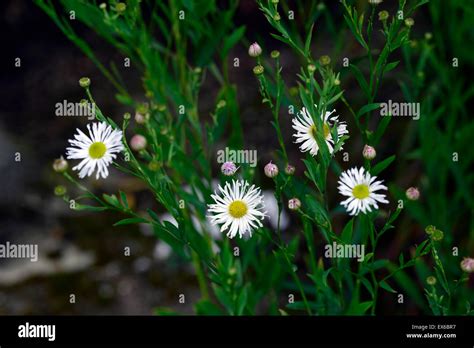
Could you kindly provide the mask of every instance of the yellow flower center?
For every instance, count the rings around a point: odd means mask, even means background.
[[[323,127],[324,137],[326,139],[330,133],[330,129],[327,123],[323,123]],[[316,134],[317,130],[316,125],[313,124],[310,129],[310,133],[312,137],[316,140]]]
[[[104,143],[102,142],[95,142],[91,144],[89,148],[89,156],[94,159],[99,159],[103,157],[107,149]]]
[[[229,206],[229,213],[233,218],[237,218],[237,219],[242,217],[246,214],[248,209],[246,204],[243,201],[239,200],[235,200],[237,201],[233,201]]]
[[[364,199],[368,197],[369,197],[370,192],[369,191],[369,187],[365,184],[361,184],[354,186],[354,187],[352,191],[354,197],[358,199]]]

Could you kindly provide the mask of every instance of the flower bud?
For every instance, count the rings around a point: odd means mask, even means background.
[[[262,65],[258,65],[253,68],[253,72],[255,75],[259,75],[263,74],[264,70],[264,67]]]
[[[429,235],[433,234],[434,232],[435,230],[436,232],[436,227],[432,225],[428,225],[425,229],[425,232]]]
[[[254,42],[254,43],[250,45],[248,52],[248,54],[252,57],[256,57],[260,56],[262,52],[262,48],[260,47],[258,43]]]
[[[137,134],[133,136],[130,141],[130,147],[135,151],[140,151],[145,149],[147,145],[147,141],[145,137],[139,134]]]
[[[54,194],[57,196],[63,196],[67,191],[66,187],[62,185],[59,185],[54,188]]]
[[[371,146],[366,144],[363,149],[363,151],[362,153],[364,158],[368,160],[373,160],[376,156],[376,152],[375,148]]]
[[[61,173],[65,172],[68,168],[68,162],[62,157],[64,156],[60,156],[60,158],[56,159],[53,163],[53,170],[56,172]]]
[[[309,64],[307,68],[308,68],[308,72],[312,74],[316,71],[316,66],[313,64]]]
[[[120,13],[124,12],[126,9],[126,4],[122,2],[118,2],[115,6],[115,10]]]
[[[276,177],[278,175],[279,171],[278,167],[274,164],[271,162],[269,162],[264,168],[264,172],[267,177],[272,178]]]
[[[472,258],[465,258],[461,261],[460,265],[461,269],[465,272],[469,273],[473,273],[474,271],[474,259]]]
[[[384,10],[378,13],[378,17],[380,21],[384,21],[388,19],[389,15],[388,11]]]
[[[131,118],[131,114],[129,112],[125,112],[123,116],[124,120],[130,120]]]
[[[279,3],[279,0],[271,0],[272,3],[276,5],[277,4]]]
[[[369,0],[369,3],[373,5],[377,5],[381,3],[383,0]]]
[[[217,102],[216,108],[219,109],[224,108],[226,105],[226,101],[222,99],[223,100],[219,100],[218,104]]]
[[[437,281],[436,277],[432,276],[428,276],[426,279],[427,284],[431,285],[435,285]]]
[[[235,174],[238,168],[236,166],[233,162],[229,161],[224,163],[223,163],[221,167],[221,172],[226,176],[231,176]]]
[[[444,237],[444,233],[440,230],[436,229],[432,234],[431,236],[434,241],[441,241]]]
[[[84,88],[88,88],[90,86],[91,82],[91,80],[87,77],[81,77],[79,81],[79,85]]]
[[[411,187],[406,190],[406,196],[408,200],[414,201],[418,200],[420,196],[420,192],[419,192],[418,188],[414,187]]]
[[[281,19],[281,17],[279,13],[278,12],[276,13],[275,14],[273,18],[275,21],[280,21]]]
[[[107,4],[105,3],[101,3],[99,6],[100,9],[105,10],[107,6]]]
[[[149,116],[149,114],[144,114],[137,112],[135,114],[135,119],[136,123],[141,125],[145,124],[148,120]]]
[[[319,58],[319,61],[322,66],[326,66],[330,64],[331,60],[331,59],[328,55],[324,55]]]
[[[161,163],[155,160],[153,160],[149,162],[148,167],[150,170],[155,172],[159,170],[161,167]]]
[[[288,201],[288,207],[289,209],[294,211],[299,209],[301,206],[301,201],[297,198],[293,198]]]
[[[289,164],[287,164],[285,168],[285,173],[288,175],[294,175],[295,171],[295,167]]]
[[[413,18],[406,18],[404,22],[406,26],[410,27],[414,25],[415,22],[414,22]]]
[[[431,32],[426,32],[424,36],[426,40],[431,40],[433,36]]]
[[[276,59],[280,56],[280,52],[277,50],[273,50],[271,53],[271,58]]]

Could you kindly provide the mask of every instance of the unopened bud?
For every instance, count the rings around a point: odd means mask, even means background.
[[[375,148],[371,146],[366,144],[363,149],[363,151],[362,153],[364,158],[368,160],[373,160],[376,156],[376,152]]]
[[[221,167],[221,171],[224,175],[229,176],[231,176],[235,174],[238,168],[236,166],[233,162],[229,161],[224,163],[223,163]]]
[[[326,66],[330,64],[331,60],[331,59],[328,55],[324,55],[319,58],[319,61],[322,66]]]
[[[285,168],[285,173],[288,175],[293,175],[295,172],[295,167],[289,164],[287,164]]]
[[[434,241],[441,241],[444,237],[444,233],[440,230],[436,229],[432,234],[431,236]]]
[[[279,171],[278,167],[274,164],[271,162],[269,162],[264,168],[264,172],[267,177],[272,178],[276,177],[278,175]]]
[[[54,188],[54,194],[57,196],[63,196],[67,191],[66,187],[62,185],[59,185]]]
[[[406,195],[407,199],[414,201],[418,200],[420,196],[420,192],[419,192],[418,188],[414,187],[411,187],[406,190]]]
[[[68,168],[68,164],[67,160],[64,159],[63,156],[59,156],[61,157],[57,159],[53,162],[53,170],[56,172],[61,173],[65,172]]]
[[[388,19],[389,15],[388,11],[383,10],[378,13],[378,17],[380,21],[384,21]]]
[[[149,117],[149,114],[142,114],[138,112],[136,112],[135,115],[135,119],[136,123],[142,125],[146,123]]]
[[[301,206],[301,201],[297,198],[293,198],[288,201],[288,207],[289,209],[294,211],[299,209]]]
[[[428,235],[432,235],[436,230],[436,227],[432,225],[428,225],[425,229],[425,231]]]
[[[415,22],[414,22],[413,18],[406,18],[404,22],[406,26],[411,27],[413,26]]]
[[[256,57],[260,56],[262,52],[262,48],[260,47],[258,43],[254,42],[254,43],[250,45],[248,52],[248,54],[252,57]]]
[[[139,134],[137,134],[133,136],[130,141],[130,147],[135,151],[140,151],[145,149],[147,145],[147,141],[145,137]]]
[[[472,258],[464,258],[461,262],[460,264],[461,268],[464,272],[471,273],[473,273],[474,271],[474,259]]]
[[[91,82],[91,80],[87,77],[81,77],[79,81],[79,85],[84,88],[88,88],[90,86]]]
[[[126,4],[122,2],[120,2],[115,5],[115,7],[116,11],[120,13],[124,12],[126,9]]]
[[[258,65],[253,68],[253,72],[255,75],[259,75],[263,74],[264,70],[264,67],[262,65]]]

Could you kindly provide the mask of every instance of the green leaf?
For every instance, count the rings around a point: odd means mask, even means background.
[[[379,142],[389,124],[392,119],[392,116],[386,115],[387,116],[383,116],[377,128],[377,129],[371,138],[373,145],[376,146]]]
[[[126,218],[115,223],[113,226],[118,226],[132,224],[144,223],[148,223],[149,222],[145,219],[141,218]]]
[[[393,155],[376,164],[370,171],[371,175],[373,175],[374,176],[379,174],[380,173],[386,168],[395,160],[396,156],[394,155]]]
[[[308,34],[307,39],[306,37],[304,52],[307,57],[308,57],[310,52],[310,48],[312,37],[313,30],[314,26],[314,23],[313,23],[310,28]]]
[[[217,306],[217,305],[206,299],[201,299],[203,300],[198,301],[195,305],[196,314],[199,315],[215,315],[217,316],[226,314]]]
[[[103,194],[103,199],[108,203],[114,207],[121,207],[121,205],[116,196],[115,195],[111,195]]]
[[[380,287],[389,292],[393,293],[397,293],[398,292],[394,290],[387,282],[382,280],[379,284]]]
[[[345,226],[341,234],[341,239],[344,244],[349,244],[352,240],[353,227],[353,223],[354,219],[351,219]]]
[[[236,315],[242,315],[244,312],[245,307],[247,303],[248,293],[248,288],[246,285],[241,291],[237,299],[236,310]]]
[[[369,112],[377,109],[380,108],[380,103],[371,103],[362,107],[357,113],[357,118],[359,118],[363,115]]]
[[[399,61],[396,61],[394,62],[389,63],[384,67],[383,72],[384,74],[394,69],[399,63]]]
[[[126,195],[123,191],[119,191],[122,203],[123,206],[127,209],[129,209],[129,205]]]
[[[240,26],[240,27],[234,30],[225,40],[220,51],[221,58],[222,58],[226,57],[231,48],[237,44],[241,39],[242,37],[245,32],[245,26]]]
[[[356,66],[352,64],[349,65],[349,66],[355,77],[357,81],[367,97],[371,96],[370,95],[370,90],[368,84],[359,68]]]
[[[97,212],[104,211],[110,208],[106,207],[100,206],[92,206],[80,204],[76,202],[75,205],[74,210],[79,211],[92,211]]]
[[[363,315],[372,307],[373,303],[372,301],[368,301],[360,303],[359,303],[356,305],[354,307],[351,314],[359,315]]]

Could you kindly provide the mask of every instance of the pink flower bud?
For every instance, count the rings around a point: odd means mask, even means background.
[[[229,161],[222,164],[221,168],[221,172],[225,175],[227,176],[231,176],[234,175],[237,170],[238,169],[234,163]]]
[[[414,187],[411,187],[406,190],[406,195],[407,199],[414,201],[418,200],[420,196],[420,192],[419,192],[418,188]]]
[[[259,57],[262,52],[262,48],[258,45],[259,44],[255,42],[249,46],[248,54],[252,57]]]
[[[461,262],[460,266],[463,271],[469,273],[473,273],[474,271],[474,259],[472,258],[464,258]]]
[[[135,119],[136,123],[141,125],[145,124],[148,119],[147,115],[141,114],[143,113],[136,112],[135,115]]]
[[[363,149],[363,157],[368,160],[372,160],[373,159],[376,157],[376,151],[373,146],[365,145]]]
[[[271,162],[269,162],[264,168],[264,172],[267,177],[272,178],[276,177],[278,175],[279,171],[278,167],[274,164]]]
[[[289,164],[287,164],[287,166],[285,168],[285,173],[288,175],[293,175],[295,172],[295,167]]]
[[[135,151],[139,151],[145,149],[147,145],[147,141],[145,137],[141,135],[137,134],[132,137],[130,141],[130,147]]]
[[[301,201],[297,198],[293,198],[288,201],[288,207],[289,209],[295,211],[293,210],[298,210],[301,206]]]

